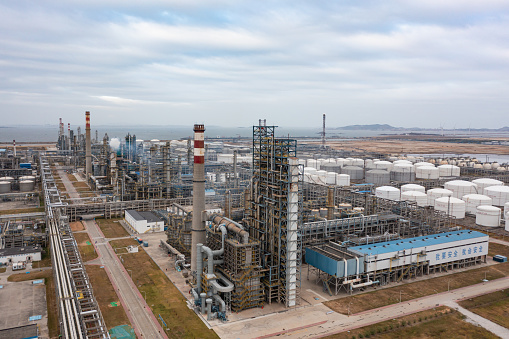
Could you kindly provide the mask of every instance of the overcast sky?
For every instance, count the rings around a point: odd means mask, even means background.
[[[31,0],[1,1],[0,8],[0,125],[19,124],[57,124],[59,116],[72,124],[84,125],[84,111],[90,110],[94,124],[157,125],[184,125],[198,123],[228,126],[251,126],[264,117],[271,125],[321,127],[322,113],[327,114],[328,127],[356,124],[386,123],[406,127],[456,128],[481,127],[497,128],[509,124],[509,0],[495,0],[288,1],[102,0]]]

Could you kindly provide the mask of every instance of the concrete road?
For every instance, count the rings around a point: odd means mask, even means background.
[[[76,189],[73,185],[71,181],[69,179],[65,171],[58,168],[57,172],[62,181],[63,184],[66,189],[67,193],[71,199],[71,203],[76,203],[80,197],[80,196]]]
[[[273,314],[256,319],[223,324],[212,327],[221,338],[238,338],[238,333],[243,333],[243,338],[266,338],[274,336],[294,338],[303,338],[320,337],[361,327],[432,308],[438,305],[451,304],[463,299],[504,289],[509,287],[509,277],[499,279],[425,297],[355,314],[348,316],[334,312],[322,304],[290,310],[283,313]],[[490,326],[486,326],[489,331]]]
[[[83,222],[98,253],[100,262],[109,272],[110,279],[125,308],[133,326],[139,337],[146,338],[167,338],[155,317],[132,281],[129,274],[121,264],[113,249],[104,238],[98,226],[94,220],[84,220]]]

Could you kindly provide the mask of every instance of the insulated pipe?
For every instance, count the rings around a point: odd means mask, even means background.
[[[197,288],[197,292],[201,294],[201,282],[203,270],[203,265],[202,250],[203,244],[200,243],[196,245],[196,272]]]
[[[192,288],[194,289],[191,289],[191,292],[193,297],[195,301],[198,301],[199,300],[199,296],[197,292],[196,293],[196,289]]]
[[[206,308],[206,294],[204,293],[200,293],[201,303],[201,310],[202,314],[205,314]]]
[[[219,295],[218,296],[217,294],[212,296],[214,300],[215,300],[219,303],[221,307],[220,310],[221,312],[225,312],[226,311],[226,307],[225,302],[221,299]]]
[[[220,292],[224,293],[233,291],[234,287],[234,284],[227,279],[227,278],[222,275],[218,273],[216,273],[217,279],[210,282],[210,284],[213,288],[215,293]],[[219,285],[218,280],[220,280],[227,286],[223,286]]]
[[[214,273],[213,268],[214,263],[213,262],[213,252],[209,247],[203,246],[201,248],[202,254],[205,254],[207,258],[207,272],[208,274],[212,274]],[[197,260],[199,259],[197,256]]]
[[[209,218],[216,224],[224,224],[228,230],[239,235],[242,239],[242,243],[247,244],[249,241],[249,233],[243,229],[243,226],[227,218],[220,216],[216,214],[214,214]]]
[[[212,299],[208,298],[206,299],[207,309],[207,320],[211,320],[212,316],[211,308],[212,304]]]
[[[343,259],[345,268],[344,272],[345,270],[344,275],[346,279],[348,277],[347,266],[347,261],[344,257]]]
[[[191,270],[194,271],[197,269],[197,258],[192,256],[198,252],[193,251],[199,243],[203,244],[206,242],[205,221],[202,214],[205,209],[205,194],[204,145],[204,125],[194,124],[194,153],[193,176],[193,202],[192,225],[192,244],[191,251],[192,255],[191,260]]]
[[[355,259],[356,257],[356,263],[357,269],[356,274],[356,278],[359,278],[359,270],[360,268],[359,259],[356,255]]]

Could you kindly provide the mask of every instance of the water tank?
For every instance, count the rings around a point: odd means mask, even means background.
[[[440,165],[439,167],[438,165],[439,172],[439,176],[442,177],[459,177],[460,175],[460,167],[453,165]]]
[[[333,163],[326,163],[321,166],[321,170],[324,170],[328,172],[340,173],[341,171],[341,166],[337,164],[335,162]]]
[[[341,173],[343,174],[347,174],[349,175],[351,180],[362,180],[364,177],[364,172],[363,168],[355,166],[346,166],[342,168]]]
[[[476,217],[476,223],[477,225],[493,227],[499,227],[500,225],[501,213],[501,209],[497,207],[491,206],[484,206],[477,206]]]
[[[375,169],[371,170],[367,170],[366,175],[365,182],[370,183],[372,183],[376,186],[382,186],[387,184],[390,183],[390,174],[389,172],[385,170],[380,170]]]
[[[489,197],[484,195],[478,194],[467,194],[462,197],[462,200],[465,201],[466,205],[466,212],[468,213],[475,214],[477,210],[477,207],[483,205],[491,206],[492,204],[492,199]]]
[[[391,180],[398,181],[415,181],[415,170],[413,165],[406,163],[399,163],[394,165],[393,166],[391,172],[390,171],[391,176]]]
[[[375,163],[374,164],[375,169],[380,169],[390,171],[393,165],[391,162],[387,161],[379,161]]]
[[[20,181],[20,192],[29,192],[34,190],[34,181],[28,180],[23,180],[25,181]]]
[[[350,176],[347,174],[338,174],[337,177],[337,185],[340,186],[350,186]]]
[[[425,187],[420,185],[414,184],[405,184],[400,187],[401,191],[401,192],[412,191],[416,191],[420,192],[425,193]]]
[[[452,191],[453,191],[453,197],[459,198],[459,199],[468,194],[474,194],[478,193],[477,190],[477,185],[474,183],[468,181],[460,180],[451,180],[453,181],[449,181],[444,184],[444,188],[448,189]]]
[[[503,186],[504,184],[503,182],[495,179],[489,178],[479,178],[481,179],[476,179],[471,181],[476,184],[478,187],[478,193],[481,194],[483,193],[485,188],[487,187],[494,186]]]
[[[509,186],[489,186],[491,187],[486,187],[484,190],[484,195],[486,195],[491,198],[492,198],[493,202],[493,205],[498,206],[504,206],[505,202],[509,202]]]
[[[429,206],[434,206],[434,201],[438,198],[444,197],[448,197],[452,196],[453,192],[451,190],[440,188],[432,188],[434,189],[430,189],[427,191],[428,203]]]
[[[15,178],[6,176],[4,177],[0,177],[0,181],[5,181],[12,182],[15,180],[13,179]]]
[[[419,191],[406,191],[401,193],[401,200],[403,201],[407,201],[414,202],[419,206],[423,207],[427,205],[427,194]]]
[[[0,181],[0,193],[9,193],[11,190],[11,182],[7,181]]]
[[[439,169],[435,167],[431,164],[431,166],[422,166],[416,167],[415,172],[415,174],[416,178],[421,179],[438,179],[439,177]]]
[[[465,217],[466,205],[464,201],[460,199],[453,197],[442,197],[436,199],[434,203],[434,208],[438,211],[442,211],[449,215],[458,219],[461,219]]]
[[[400,190],[397,188],[390,186],[382,186],[375,189],[375,194],[377,197],[395,201],[399,201],[400,199]]]

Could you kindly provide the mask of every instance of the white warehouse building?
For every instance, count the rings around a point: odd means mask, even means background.
[[[10,248],[0,249],[0,263],[4,265],[8,265],[13,263],[41,261],[41,248],[37,246],[26,246],[28,247],[16,248]]]
[[[145,233],[160,232],[164,231],[164,221],[153,212],[145,211],[125,210],[125,221],[130,228],[135,232],[141,234]]]

